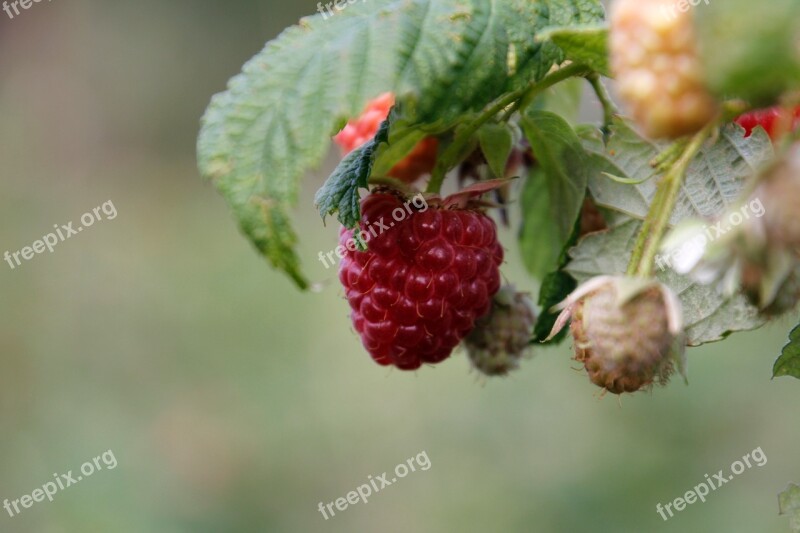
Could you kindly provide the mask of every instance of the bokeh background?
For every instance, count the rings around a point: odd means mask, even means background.
[[[484,532],[786,532],[789,519],[777,515],[777,493],[800,478],[800,383],[789,378],[770,381],[771,367],[792,325],[791,320],[690,352],[690,387],[678,381],[652,394],[602,398],[570,359],[570,348],[542,349],[512,378],[485,383],[472,373],[463,354],[414,374],[387,371],[371,363],[348,324],[347,307],[333,271],[325,270],[315,257],[336,244],[336,227],[324,228],[312,206],[312,196],[334,161],[308,176],[297,211],[302,256],[310,277],[325,284],[323,292],[302,294],[258,257],[239,233],[223,201],[197,174],[194,149],[199,119],[209,99],[269,39],[316,8],[316,2],[266,0],[60,1],[38,3],[11,21],[0,11],[0,252],[15,251],[110,199],[119,217],[99,224],[14,270],[0,262],[0,499],[16,499],[110,448],[119,462],[13,518],[0,509],[0,532]],[[751,469],[665,523],[654,510],[657,502],[667,503],[758,446],[769,457],[765,467]],[[326,521],[316,509],[424,450],[433,464]],[[521,287],[535,293],[537,285],[522,272],[512,234],[504,235],[510,255],[504,273]]]

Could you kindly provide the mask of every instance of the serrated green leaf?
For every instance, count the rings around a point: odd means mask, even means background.
[[[779,515],[790,515],[790,526],[793,533],[800,533],[800,486],[793,483],[788,486],[786,490],[779,494]]]
[[[563,51],[568,60],[588,66],[598,73],[607,77],[611,76],[609,64],[608,39],[608,30],[607,25],[593,24],[589,25],[549,28],[540,34],[537,39],[551,41]]]
[[[783,348],[781,356],[776,361],[773,370],[773,377],[790,376],[800,379],[800,324],[794,328],[790,334],[790,339],[788,344]]]
[[[325,21],[320,14],[302,19],[299,25],[287,29],[245,65],[242,73],[231,80],[227,91],[214,97],[205,114],[198,142],[198,162],[202,175],[212,180],[230,205],[245,234],[275,266],[289,273],[298,284],[305,285],[294,249],[296,237],[289,223],[289,210],[297,199],[299,177],[323,159],[330,145],[330,134],[343,118],[356,116],[368,100],[386,91],[396,92],[398,100],[410,103],[407,119],[423,125],[455,120],[466,112],[478,110],[501,95],[541,78],[564,56],[552,43],[538,43],[531,37],[545,26],[592,23],[604,17],[599,0],[372,0],[352,5]]]
[[[374,138],[350,153],[342,160],[334,171],[315,195],[315,204],[324,220],[327,215],[338,213],[339,221],[345,226],[349,228],[355,227],[360,218],[360,200],[359,189],[367,187],[377,149],[383,143],[388,142],[388,133],[390,128],[391,120],[386,120],[381,125]]]
[[[720,214],[737,199],[746,180],[775,157],[770,139],[763,130],[757,130],[748,138],[744,138],[744,130],[735,124],[722,129],[718,141],[711,146],[705,146],[690,166],[676,207],[670,221],[673,225],[687,217],[711,218]],[[602,133],[596,129],[578,128],[584,147],[591,155],[593,171],[589,179],[589,188],[595,201],[599,205],[622,212],[632,217],[644,220],[655,195],[658,178],[649,163],[669,144],[652,142],[639,136],[631,126],[622,119],[615,119],[607,146],[603,142]],[[625,185],[608,178],[603,172],[642,183],[636,185]]]
[[[552,113],[542,111],[530,110],[522,116],[521,125],[532,147],[541,171],[533,173],[528,179],[523,192],[523,228],[521,234],[521,243],[524,261],[531,274],[540,279],[558,267],[558,258],[571,235],[585,198],[588,178],[590,174],[588,157],[572,127],[563,119]]]
[[[480,147],[487,161],[490,168],[496,178],[506,178],[505,172],[507,163],[514,144],[513,132],[507,124],[487,123],[478,130],[477,135]]]
[[[540,69],[542,61],[536,56],[546,59],[556,57],[554,64],[559,64],[565,59],[563,51],[551,41],[541,42],[535,39],[535,32],[545,27],[563,27],[599,23],[605,19],[605,10],[601,2],[593,0],[546,0],[539,2],[535,0],[519,0],[517,10],[523,12],[534,4],[538,4],[536,8],[547,14],[548,23],[543,26],[535,26],[530,23],[522,24],[515,20],[514,10],[509,10],[510,19],[507,21],[509,34],[513,40],[513,44],[509,48],[508,63],[514,75],[509,86],[509,90],[517,89],[525,85],[524,80],[533,77],[540,80],[548,71]]]
[[[697,284],[687,277],[680,276],[670,269],[657,272],[657,278],[672,289],[682,302],[685,327],[690,347],[721,340],[734,332],[754,329],[764,324],[764,319],[760,318],[756,309],[749,305],[744,297],[725,298],[713,287]],[[572,259],[566,270],[581,283],[600,274],[625,274],[641,224],[639,220],[631,220],[607,231],[593,234],[586,237],[570,252]]]

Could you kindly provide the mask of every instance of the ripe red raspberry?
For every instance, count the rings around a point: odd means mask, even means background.
[[[334,137],[334,141],[341,147],[342,155],[346,155],[374,137],[378,130],[382,121],[386,119],[395,101],[393,93],[385,93],[368,103],[362,115],[356,119],[351,121]],[[438,142],[437,138],[429,137],[419,142],[409,154],[388,172],[388,176],[395,178],[407,183],[412,183],[422,176],[431,172],[435,166],[438,148]]]
[[[465,345],[470,361],[479,372],[487,376],[503,376],[519,367],[520,360],[528,354],[536,320],[533,304],[529,296],[525,293],[516,292],[512,286],[504,286],[493,299],[491,313],[478,320],[475,329],[465,338]]]
[[[778,141],[779,132],[777,131],[782,110],[780,107],[772,107],[747,113],[742,115],[736,119],[736,123],[743,127],[746,130],[745,137],[749,137],[757,126],[762,126],[773,141]],[[794,128],[800,125],[800,105],[794,111],[794,119],[792,127]]]
[[[452,351],[475,326],[475,321],[489,311],[492,298],[501,285],[499,269],[504,253],[497,239],[496,226],[493,220],[475,208],[453,208],[447,200],[433,198],[421,203],[422,196],[415,197],[413,203],[406,200],[399,192],[379,188],[361,201],[361,234],[368,247],[365,251],[357,251],[351,230],[342,229],[339,242],[346,250],[340,265],[339,277],[352,310],[351,319],[367,350],[378,364],[395,366],[403,370],[415,370],[425,363],[438,363],[448,358]]]
[[[696,132],[713,118],[717,110],[717,103],[705,87],[704,72],[699,55],[691,14],[674,8],[676,0],[616,0],[612,5],[610,42],[612,66],[618,85],[620,96],[628,105],[635,120],[647,136],[654,138],[672,138]]]
[[[679,300],[668,288],[656,282],[623,277],[600,276],[583,284],[561,305],[564,309],[553,330],[552,336],[562,329],[568,320],[572,318],[571,331],[574,339],[575,359],[584,365],[593,383],[615,394],[634,391],[651,386],[655,382],[665,384],[673,370],[676,350],[681,350],[682,320]]]

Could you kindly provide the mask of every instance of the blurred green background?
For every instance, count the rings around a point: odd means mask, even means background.
[[[486,532],[786,532],[789,519],[777,515],[777,493],[800,478],[800,383],[789,378],[770,381],[772,367],[792,320],[690,352],[690,387],[678,381],[652,394],[602,398],[570,359],[570,346],[540,351],[512,378],[484,383],[471,372],[463,354],[413,375],[374,366],[351,329],[336,275],[317,262],[317,252],[335,246],[336,227],[323,228],[310,200],[333,161],[307,178],[297,213],[304,263],[312,279],[328,282],[320,294],[302,294],[258,257],[239,233],[222,199],[196,174],[194,148],[199,119],[208,101],[270,37],[317,8],[314,2],[180,0],[127,2],[74,0],[39,3],[12,20],[0,13],[0,252],[17,250],[110,199],[119,214],[13,270],[0,262],[0,499],[15,499],[111,448],[120,465],[102,471],[12,518],[0,509],[0,532]],[[665,523],[655,511],[656,502],[667,503],[760,445],[769,460],[763,468],[753,468]],[[326,521],[316,509],[424,450],[432,464]],[[522,272],[512,234],[503,236],[510,253],[504,274],[526,290],[537,288]]]

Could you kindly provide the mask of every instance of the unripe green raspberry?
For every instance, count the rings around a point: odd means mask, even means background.
[[[645,134],[653,138],[674,138],[698,131],[714,117],[719,107],[705,85],[702,65],[698,54],[696,38],[691,14],[674,8],[676,0],[617,0],[612,4],[610,41],[612,69],[617,80],[620,96],[628,105],[633,117]]]
[[[512,286],[505,286],[495,296],[490,313],[476,323],[476,327],[465,340],[465,344],[469,358],[475,368],[484,375],[491,376],[506,375],[519,367],[520,360],[528,353],[536,319],[532,301],[527,294],[516,292]]]
[[[656,282],[623,277],[601,276],[584,283],[561,305],[565,308],[554,327],[554,335],[572,318],[571,331],[574,339],[575,359],[584,364],[592,382],[612,393],[632,392],[649,387],[654,383],[665,384],[674,370],[674,357],[681,354],[684,347],[680,306],[676,296],[666,287]]]

